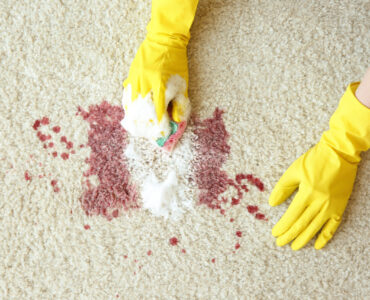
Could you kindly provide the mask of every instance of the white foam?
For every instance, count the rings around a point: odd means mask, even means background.
[[[128,166],[133,180],[140,192],[143,207],[148,210],[154,215],[174,220],[178,220],[187,211],[193,209],[195,199],[197,199],[196,193],[195,180],[192,180],[191,162],[193,158],[194,147],[192,147],[193,135],[192,131],[186,131],[176,148],[170,155],[159,149],[155,149],[144,138],[136,138],[130,137],[130,141],[125,151],[125,155],[128,162]]]

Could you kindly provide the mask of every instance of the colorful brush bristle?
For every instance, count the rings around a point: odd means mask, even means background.
[[[173,122],[175,121],[170,121],[171,130],[171,134],[166,138],[160,138],[157,140],[157,144],[164,150],[168,152],[172,152],[177,143],[183,134],[186,128],[188,122],[184,121],[179,123]]]

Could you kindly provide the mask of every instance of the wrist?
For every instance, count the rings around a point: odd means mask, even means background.
[[[363,78],[355,93],[356,98],[364,105],[369,108],[370,108],[370,69],[369,67]]]

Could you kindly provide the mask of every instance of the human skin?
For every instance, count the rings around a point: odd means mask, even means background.
[[[363,104],[369,108],[370,108],[370,67],[369,67],[366,72],[362,80],[355,93],[356,98]]]

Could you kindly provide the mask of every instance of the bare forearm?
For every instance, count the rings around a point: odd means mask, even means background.
[[[357,99],[363,104],[369,108],[370,108],[370,68],[368,68],[360,84],[357,89],[355,94]]]

